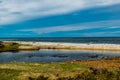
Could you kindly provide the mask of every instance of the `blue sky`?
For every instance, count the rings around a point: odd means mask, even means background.
[[[107,37],[120,37],[120,0],[0,0],[0,35],[1,39],[3,37]]]

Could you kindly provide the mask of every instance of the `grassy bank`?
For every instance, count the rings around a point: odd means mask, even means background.
[[[76,61],[68,62],[52,63],[20,63],[12,63],[0,64],[0,80],[32,80],[120,80],[120,58],[116,58],[114,59],[108,59],[96,61]]]
[[[15,51],[19,50],[19,44],[18,43],[10,42],[0,42],[0,52],[9,51]]]

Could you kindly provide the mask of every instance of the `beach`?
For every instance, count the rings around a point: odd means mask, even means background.
[[[29,49],[27,50],[34,49],[32,50],[37,49],[61,49],[76,50],[99,50],[114,51],[120,51],[120,44],[104,44],[100,43],[102,44],[88,43],[67,43],[53,42],[31,42],[17,41],[9,41],[10,42],[14,42],[19,44],[22,46],[19,46],[19,49],[21,50],[25,50]],[[4,41],[7,42],[8,42],[8,41]]]

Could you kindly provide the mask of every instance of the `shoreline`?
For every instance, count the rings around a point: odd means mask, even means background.
[[[18,41],[2,41],[5,42],[11,42],[18,43],[20,45],[19,48],[21,50],[32,50],[47,49],[59,49],[74,50],[94,50],[109,51],[120,51],[120,44],[100,44],[86,43],[67,43],[53,42],[32,42]]]

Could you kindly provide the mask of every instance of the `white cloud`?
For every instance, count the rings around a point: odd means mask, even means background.
[[[107,28],[116,28],[116,26],[120,26],[119,22],[120,24],[120,20],[109,20],[105,21],[91,22],[86,23],[71,25],[57,26],[43,28],[39,28],[27,29],[18,30],[18,31],[25,32],[33,32],[38,34],[51,33],[56,32],[67,31],[71,31],[82,30],[89,29],[102,28],[102,29]]]
[[[39,18],[42,17],[53,15],[64,14],[72,12],[76,10],[80,10],[86,8],[95,7],[111,5],[115,4],[120,3],[120,0],[1,0],[0,5],[0,25],[7,24],[9,24],[21,21],[28,20],[39,17]]]

